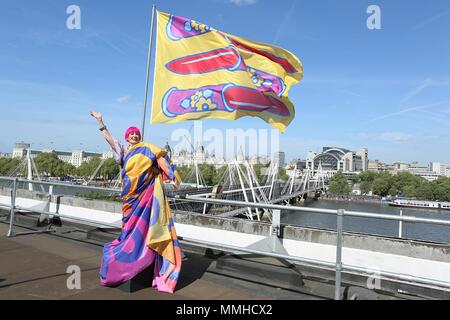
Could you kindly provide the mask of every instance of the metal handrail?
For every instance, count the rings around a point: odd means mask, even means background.
[[[412,216],[397,216],[382,214],[352,211],[311,208],[305,208],[293,206],[287,206],[264,203],[257,203],[209,198],[205,198],[206,194],[198,195],[191,195],[187,194],[182,196],[176,195],[172,198],[181,201],[187,201],[216,204],[223,204],[244,207],[249,207],[278,210],[289,210],[301,212],[312,212],[328,214],[333,214],[337,216],[337,230],[336,259],[335,263],[324,261],[261,251],[210,242],[205,242],[184,238],[184,240],[193,243],[219,247],[244,252],[250,252],[262,255],[315,264],[330,267],[334,267],[336,271],[335,290],[335,300],[341,300],[341,274],[342,270],[358,271],[368,272],[362,268],[343,264],[341,259],[342,255],[343,233],[343,220],[344,216],[348,216],[390,220],[450,226],[450,221],[434,219],[419,218]],[[14,218],[14,213],[16,209],[30,211],[52,216],[58,216],[63,217],[77,221],[87,222],[97,226],[105,226],[117,228],[117,224],[102,223],[92,220],[38,210],[35,209],[31,210],[21,207],[15,205],[17,188],[17,182],[39,183],[53,186],[58,185],[95,190],[99,190],[120,192],[120,190],[114,189],[75,185],[69,185],[61,183],[4,177],[0,177],[0,180],[8,180],[13,181],[13,188],[11,191],[11,201],[10,228],[8,232],[8,236],[14,236],[12,230]],[[402,274],[386,272],[378,272],[379,274],[405,281],[413,281],[417,283],[440,286],[450,288],[450,283],[431,279],[426,279]]]
[[[330,209],[308,208],[293,206],[288,206],[264,203],[256,203],[232,200],[226,200],[210,198],[203,198],[196,195],[187,195],[183,197],[179,197],[175,196],[175,199],[183,201],[189,201],[216,204],[223,204],[236,206],[283,210],[303,212],[313,212],[320,213],[337,215],[340,209]],[[450,221],[446,220],[419,218],[412,216],[403,216],[401,217],[392,215],[372,213],[352,211],[345,210],[345,216],[363,217],[368,218],[403,221],[406,222],[410,222],[445,225],[450,226]]]
[[[121,193],[121,190],[117,188],[113,188],[99,187],[91,186],[79,185],[69,184],[58,182],[47,181],[39,180],[31,180],[22,178],[0,177],[0,180],[13,181],[28,183],[46,185],[58,186],[62,186],[72,188],[79,188],[83,189],[104,191],[117,192]]]

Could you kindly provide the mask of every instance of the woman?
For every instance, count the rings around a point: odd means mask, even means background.
[[[107,286],[116,285],[131,279],[154,262],[154,272],[152,286],[160,291],[173,293],[178,279],[181,266],[181,253],[167,198],[164,192],[164,181],[171,181],[178,185],[180,180],[175,167],[171,164],[166,151],[153,145],[141,141],[141,135],[139,129],[135,127],[129,127],[125,134],[125,139],[130,145],[126,148],[118,141],[112,138],[103,122],[101,113],[93,111],[89,113],[98,121],[99,129],[113,150],[115,157],[121,168],[122,191],[121,196],[123,203],[122,209],[123,214],[121,235],[117,239],[105,245],[103,251],[103,258],[100,273],[101,284]]]

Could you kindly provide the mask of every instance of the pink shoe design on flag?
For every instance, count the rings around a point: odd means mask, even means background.
[[[233,109],[228,109],[224,103],[222,97],[222,91],[228,86],[233,86],[229,84],[226,85],[217,85],[205,86],[200,88],[181,90],[175,87],[170,89],[163,97],[162,105],[163,113],[168,117],[175,117],[183,114],[200,112],[218,110],[233,112]]]
[[[276,63],[280,65],[287,73],[291,74],[296,73],[298,72],[296,68],[286,59],[281,57],[279,57],[273,54],[250,46],[240,42],[227,36],[223,33],[219,31],[217,31],[220,35],[224,37],[227,41],[235,47],[241,50],[242,50],[263,56]]]
[[[247,67],[247,70],[250,74],[253,82],[256,87],[259,91],[268,92],[274,92],[277,96],[281,96],[285,91],[286,87],[282,79],[276,76],[262,71],[251,67]]]
[[[204,24],[198,23],[196,21],[181,17],[177,16],[171,15],[169,21],[166,26],[166,31],[168,36],[171,40],[176,41],[185,38],[196,36],[207,33],[207,32],[212,31],[210,27]]]
[[[240,55],[236,49],[232,46],[224,48],[217,49],[210,51],[183,57],[173,60],[166,64],[166,68],[174,73],[183,74],[198,74],[211,72],[222,69],[226,69],[230,71],[241,70],[245,70],[245,66]]]
[[[166,64],[166,68],[174,73],[183,74],[199,74],[211,72],[224,69],[231,71],[245,71],[249,72],[253,82],[258,90],[265,92],[274,92],[276,95],[281,96],[285,90],[286,87],[281,78],[263,71],[250,67],[246,67],[240,54],[232,45],[226,48],[222,48],[210,51],[184,57],[173,60]]]
[[[214,85],[193,89],[181,90],[175,87],[170,89],[163,97],[162,106],[163,113],[168,117],[174,117],[185,114],[212,111],[217,110],[231,112],[242,110],[248,111],[261,112],[266,111],[281,116],[289,116],[290,112],[284,103],[274,97],[264,94],[258,90],[250,88],[236,86],[232,84],[226,84],[224,85]]]
[[[290,114],[289,110],[283,102],[269,95],[266,95],[257,90],[245,87],[233,86],[231,87],[224,88],[223,95],[227,109],[254,111],[258,111],[260,112],[265,111],[281,116],[289,116]]]

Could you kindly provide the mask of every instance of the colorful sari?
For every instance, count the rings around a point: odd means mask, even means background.
[[[171,181],[178,185],[181,181],[175,167],[170,162],[165,150],[145,142],[141,142],[133,146],[125,153],[121,162],[122,191],[121,196],[123,203],[122,209],[123,213],[122,228],[120,235],[117,239],[105,245],[103,251],[103,258],[100,270],[101,284],[105,286],[113,286],[129,280],[148,267],[154,262],[154,272],[152,286],[160,291],[173,293],[181,270],[181,252],[167,198],[164,192],[164,182]]]

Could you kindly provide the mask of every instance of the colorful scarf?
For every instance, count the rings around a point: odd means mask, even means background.
[[[123,201],[122,212],[123,210],[122,229],[120,235],[117,239],[105,245],[103,251],[103,258],[100,270],[101,284],[107,286],[116,285],[131,279],[154,262],[154,272],[152,286],[160,291],[173,293],[181,270],[181,252],[167,198],[164,192],[164,182],[173,181],[177,186],[181,181],[174,165],[171,164],[165,150],[144,142],[141,142],[131,147],[123,157],[121,173],[122,181],[122,190],[121,197]]]

